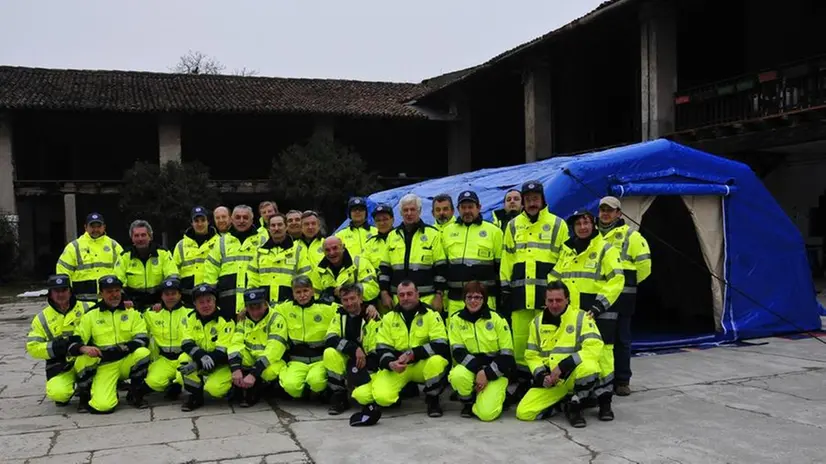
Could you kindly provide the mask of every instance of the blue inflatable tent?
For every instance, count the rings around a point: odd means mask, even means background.
[[[506,191],[532,179],[542,181],[550,211],[564,218],[582,207],[596,213],[599,197],[610,194],[621,198],[629,224],[642,222],[642,231],[652,248],[654,276],[669,269],[666,278],[649,285],[648,292],[659,292],[659,300],[668,304],[669,294],[682,301],[695,292],[710,296],[687,310],[714,320],[709,329],[688,333],[672,328],[659,330],[656,324],[644,333],[635,332],[634,348],[643,349],[722,343],[743,339],[820,329],[820,307],[817,302],[803,240],[797,229],[748,166],[665,140],[658,140],[575,157],[560,157],[523,165],[477,171],[423,182],[373,194],[367,199],[370,211],[379,202],[394,206],[397,226],[401,221],[397,202],[408,192],[423,198],[422,219],[432,224],[431,199],[441,193],[457,194],[464,189],[475,190],[480,197],[484,217],[490,220],[493,210],[501,208]],[[646,221],[656,221],[645,214],[660,197],[671,203],[658,207],[658,211],[687,210],[681,231],[667,229],[654,238],[646,234]],[[681,247],[696,249],[697,262],[689,263],[685,253],[675,254],[668,250]],[[694,280],[681,277],[703,266],[702,275]],[[676,246],[667,242],[678,235],[689,237]],[[667,228],[678,224],[669,218]]]

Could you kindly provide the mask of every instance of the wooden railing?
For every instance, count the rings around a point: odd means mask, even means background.
[[[820,56],[757,73],[748,74],[675,93],[676,132],[762,118],[826,106],[826,56]]]

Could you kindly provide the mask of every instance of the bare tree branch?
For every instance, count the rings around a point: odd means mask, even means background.
[[[214,58],[207,55],[199,51],[195,51],[189,50],[187,54],[181,56],[178,63],[174,67],[170,68],[171,72],[183,74],[222,74],[226,67]]]
[[[258,75],[258,71],[254,69],[249,69],[245,67],[243,67],[239,69],[235,69],[232,73],[233,75],[240,76],[256,76]]]

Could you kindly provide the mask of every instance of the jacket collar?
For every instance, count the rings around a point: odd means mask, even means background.
[[[609,232],[614,229],[624,226],[626,224],[624,219],[623,218],[619,218],[611,224],[604,226],[599,225],[598,228],[600,233],[605,234]]]
[[[233,236],[243,243],[247,238],[258,235],[258,231],[255,227],[250,227],[247,231],[243,232],[239,231],[233,227],[232,225],[227,233]]]
[[[429,308],[428,306],[420,301],[416,310],[414,311],[419,313],[420,314],[425,314]],[[401,313],[405,313],[407,310],[403,309],[400,304],[398,304],[394,307],[394,311]]]
[[[158,257],[159,255],[158,251],[159,247],[154,242],[150,242],[149,247],[149,251],[147,257]],[[132,258],[140,258],[137,252],[137,250],[134,246],[130,246],[125,249],[125,252],[128,252]]]
[[[67,314],[76,306],[77,302],[76,298],[74,294],[70,295],[70,299],[67,310],[65,312],[61,312],[58,308],[57,304],[50,298],[52,297],[47,297],[47,302],[49,306],[57,312],[63,314]]]
[[[213,227],[209,226],[206,234],[200,235],[195,233],[194,229],[192,227],[188,227],[184,235],[197,242],[199,239],[203,241],[200,243],[202,243],[210,239],[217,234],[217,230]]]
[[[318,240],[322,240],[325,238],[320,232],[313,237],[309,239],[305,237],[302,236],[301,241],[309,248],[314,241]]]
[[[456,222],[459,223],[463,224],[464,226],[469,227],[473,225],[481,225],[483,221],[482,215],[480,214],[479,214],[476,219],[469,223],[464,223],[466,222],[457,220]]]
[[[486,319],[490,319],[492,316],[491,311],[487,304],[484,304],[482,308],[476,313],[471,313],[467,307],[466,307],[459,312],[460,317],[465,320],[470,321],[476,320],[480,318]]]
[[[415,226],[413,230],[414,235],[417,231],[421,230],[423,233],[427,226],[421,219],[415,224]],[[398,232],[403,235],[404,234],[406,229],[404,222],[394,229]]]
[[[162,309],[166,311],[174,311],[184,307],[183,301],[179,301],[178,303],[171,308],[166,308],[164,304],[162,302]]]
[[[307,304],[303,305],[299,304],[296,299],[292,299],[292,303],[296,306],[301,308],[304,309],[311,307],[317,302],[314,296]]]
[[[265,244],[261,246],[261,248],[268,249],[272,249],[276,247],[279,247],[285,250],[292,248],[294,244],[293,238],[288,234],[287,234],[282,242],[276,244],[273,240],[271,236]]]
[[[216,306],[216,309],[211,315],[207,316],[202,316],[197,310],[193,310],[195,314],[197,319],[204,325],[210,322],[219,318],[220,316],[220,311]]]
[[[354,226],[351,221],[349,227],[350,229],[355,230],[359,229],[363,229],[369,232],[371,229],[371,227],[367,220],[360,226]]]

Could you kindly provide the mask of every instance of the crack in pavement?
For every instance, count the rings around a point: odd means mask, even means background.
[[[603,453],[606,455],[622,459],[631,463],[636,464],[641,464],[640,462],[631,460],[631,459],[625,457],[617,454],[611,453]]]
[[[600,452],[594,450],[588,445],[579,442],[575,440],[571,435],[568,429],[560,425],[555,423],[548,420],[547,422],[560,430],[564,433],[564,437],[569,441],[583,448],[590,453],[590,457],[589,464],[593,464],[598,457]]]
[[[641,389],[636,391],[640,393],[667,390],[670,389],[676,390],[685,387],[699,386],[722,385],[734,384],[752,381],[756,381],[774,378],[780,378],[785,376],[798,375],[825,370],[826,368],[820,367],[804,367],[805,370],[753,376],[736,378],[713,380],[702,382],[676,385]]]
[[[753,385],[746,385],[747,382],[734,382],[728,385],[736,385],[741,386],[747,388],[753,388],[762,390],[773,393],[786,395],[789,396],[806,401],[813,401],[820,402],[823,400],[819,400],[805,397],[795,394],[787,392],[782,391],[772,390],[764,380],[751,380],[748,382],[760,382],[765,384],[765,386]]]
[[[50,440],[49,448],[48,449],[46,453],[46,455],[50,455],[57,442],[57,440],[60,434],[60,431],[55,431]]]
[[[191,418],[192,424],[192,429],[191,429],[194,435],[196,440],[200,440],[200,433],[197,426],[196,421],[197,418],[192,417],[194,418]]]
[[[267,402],[276,414],[284,429],[288,435],[294,442],[299,449],[304,453],[308,460],[308,463],[314,464],[315,462],[308,451],[299,440],[295,432],[292,428],[292,426],[297,420],[295,416],[281,409],[273,398],[268,398]]]

